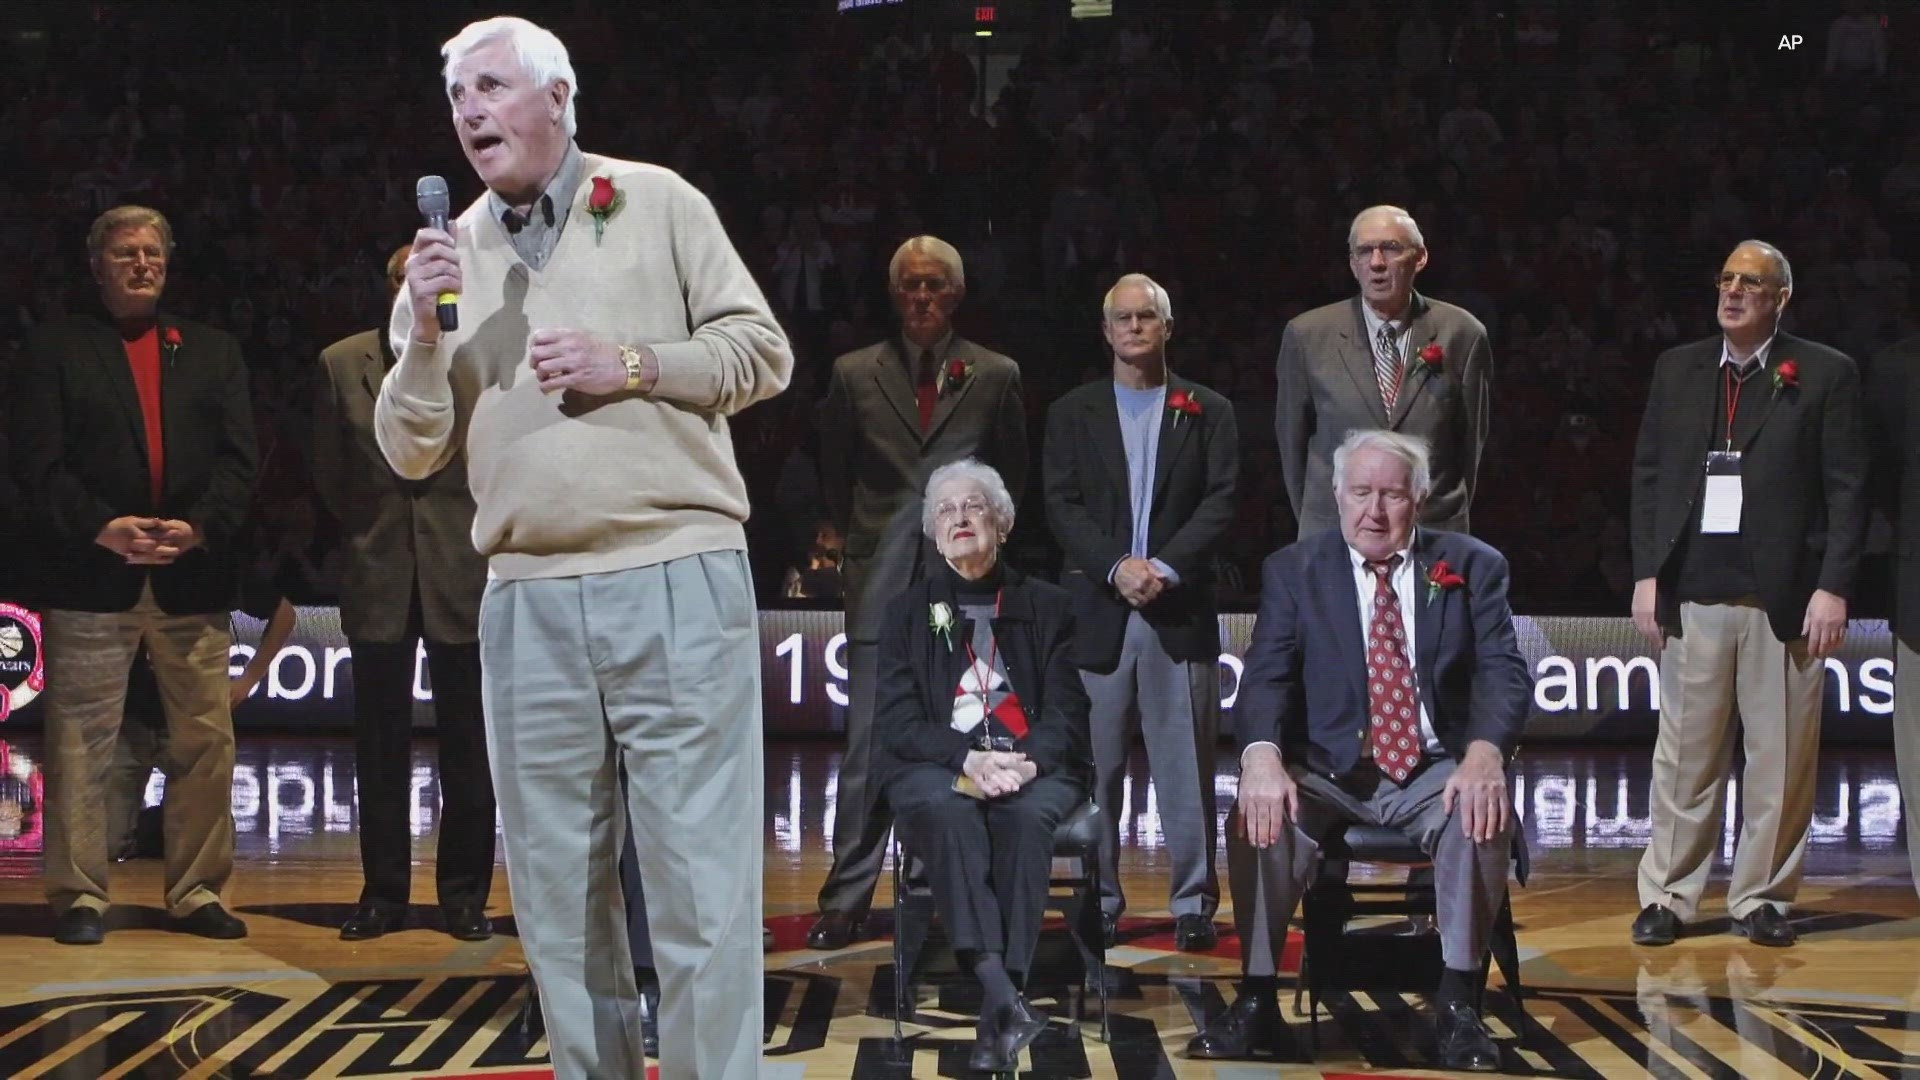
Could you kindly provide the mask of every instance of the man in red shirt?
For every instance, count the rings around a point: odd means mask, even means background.
[[[46,893],[56,915],[54,939],[65,944],[98,944],[105,934],[109,857],[101,782],[116,749],[133,655],[144,645],[164,702],[172,761],[164,828],[166,907],[175,929],[214,938],[244,938],[247,926],[224,909],[220,895],[232,871],[234,836],[230,792],[235,749],[228,692],[229,614],[243,561],[236,549],[251,499],[258,464],[246,369],[232,335],[173,317],[159,308],[174,240],[164,216],[144,207],[120,206],[101,214],[88,233],[88,252],[102,307],[86,318],[37,330],[25,345],[13,420],[23,488],[43,532],[28,591],[46,614]]]

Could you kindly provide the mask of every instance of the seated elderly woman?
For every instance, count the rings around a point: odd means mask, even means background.
[[[1019,1054],[1047,1025],[1018,990],[1034,952],[1046,908],[1054,828],[1087,798],[1091,761],[1087,697],[1068,653],[1074,627],[1068,595],[1060,588],[1001,566],[999,554],[1015,516],[1011,497],[996,470],[970,459],[941,466],[929,479],[921,518],[945,562],[890,603],[880,646],[875,728],[883,787],[905,845],[925,864],[936,906],[957,954],[983,985],[984,1001],[969,1066],[980,1071],[1011,1071]]]

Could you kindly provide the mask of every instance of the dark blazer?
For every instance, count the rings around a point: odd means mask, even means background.
[[[1914,367],[1920,364],[1920,334],[1891,345],[1870,360],[1863,374],[1870,460],[1870,502],[1884,510],[1894,525],[1894,594],[1891,610],[1893,630],[1912,646],[1920,639],[1920,428],[1920,377],[1915,376]]]
[[[914,383],[897,336],[836,359],[819,417],[821,489],[829,516],[845,539],[844,577],[849,637],[863,641],[876,641],[885,604],[938,559],[921,530],[921,506],[926,480],[937,467],[969,456],[998,471],[1017,505],[1026,487],[1029,460],[1019,367],[1010,359],[957,336],[951,340],[947,360],[971,364],[972,372],[958,388],[940,393],[928,433],[922,433]]]
[[[893,598],[886,608],[879,654],[875,724],[880,784],[912,764],[930,763],[961,771],[971,746],[966,735],[951,728],[954,693],[969,661],[963,644],[972,639],[972,622],[960,613],[954,594],[955,575],[943,563],[934,573]],[[1069,651],[1075,619],[1064,590],[1009,568],[1004,573],[1000,613],[992,628],[1008,679],[1029,717],[1029,733],[1015,747],[1035,763],[1041,776],[1060,774],[1090,784],[1092,767],[1088,699]],[[931,629],[931,604],[946,602],[956,614],[951,646]]]
[[[469,644],[477,641],[478,611],[487,576],[487,561],[474,548],[472,529],[475,504],[467,482],[464,452],[456,452],[446,467],[420,480],[407,480],[393,471],[374,439],[373,410],[392,355],[383,330],[373,330],[341,340],[322,351],[314,397],[312,472],[322,502],[341,524],[348,555],[340,590],[341,628],[350,642],[401,643],[406,633],[413,590],[418,587],[424,637],[439,644]]]
[[[50,607],[93,612],[125,611],[136,603],[149,576],[155,601],[171,615],[228,612],[245,557],[235,544],[248,520],[258,460],[247,372],[236,338],[226,332],[161,313],[160,327],[178,327],[183,341],[173,356],[162,358],[162,406],[166,461],[164,491],[157,505],[152,497],[145,425],[132,373],[119,332],[103,312],[92,318],[40,329],[27,340],[17,379],[15,450],[27,496],[44,523],[39,570],[32,588],[38,601]],[[167,567],[128,566],[124,558],[94,543],[101,529],[113,519],[127,514],[176,519],[192,523],[205,542]]]
[[[1118,663],[1129,606],[1107,579],[1115,565],[1130,553],[1133,527],[1128,468],[1112,380],[1102,379],[1081,386],[1060,397],[1049,409],[1042,470],[1049,524],[1066,557],[1064,584],[1073,597],[1078,628],[1074,659],[1083,669],[1110,673]],[[1191,418],[1168,407],[1162,416],[1149,522],[1148,555],[1166,562],[1181,580],[1141,612],[1173,660],[1216,661],[1220,650],[1212,561],[1237,513],[1235,494],[1239,456],[1237,428],[1231,403],[1210,389],[1169,372],[1168,395],[1182,389],[1201,405],[1201,415]]]
[[[1485,325],[1465,309],[1415,293],[1412,300],[1406,371],[1391,417],[1385,410],[1374,369],[1372,344],[1358,297],[1305,312],[1288,322],[1278,356],[1275,431],[1288,493],[1303,538],[1338,524],[1332,485],[1332,455],[1351,429],[1387,429],[1421,437],[1430,442],[1432,487],[1421,524],[1452,531],[1467,532],[1478,466],[1489,428],[1492,363]],[[1418,354],[1433,343],[1443,348],[1440,372],[1434,372]]]
[[[1854,585],[1866,521],[1867,450],[1860,416],[1859,379],[1853,360],[1836,350],[1781,332],[1771,347],[1768,372],[1757,374],[1749,387],[1767,393],[1765,413],[1742,450],[1742,539],[1774,634],[1784,642],[1800,637],[1807,605],[1815,588],[1849,598]],[[1696,528],[1708,448],[1724,444],[1724,414],[1719,403],[1722,339],[1718,336],[1667,350],[1657,361],[1635,452],[1631,514],[1633,578],[1658,578],[1661,624],[1677,634],[1680,616],[1675,591],[1680,560],[1673,557],[1683,532]],[[1797,361],[1799,385],[1775,389],[1772,374],[1788,358]]]
[[[1349,550],[1339,529],[1328,529],[1280,550],[1265,560],[1260,610],[1246,658],[1234,715],[1240,748],[1262,741],[1278,745],[1287,761],[1321,773],[1343,774],[1356,766],[1370,721],[1364,636]],[[1508,601],[1509,569],[1504,555],[1468,535],[1417,528],[1411,552],[1420,583],[1442,559],[1467,583],[1429,598],[1425,584],[1417,585],[1413,657],[1420,693],[1437,736],[1452,757],[1461,758],[1471,742],[1485,739],[1510,760],[1522,733],[1531,703],[1532,681],[1518,645]]]

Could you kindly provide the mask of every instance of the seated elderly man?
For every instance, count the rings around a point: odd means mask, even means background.
[[[1241,683],[1236,728],[1242,743],[1242,774],[1229,831],[1229,874],[1246,978],[1234,1007],[1188,1043],[1192,1058],[1238,1058],[1281,1023],[1275,980],[1291,913],[1310,879],[1322,840],[1351,822],[1397,828],[1421,845],[1432,859],[1445,970],[1434,1000],[1440,1065],[1448,1070],[1498,1069],[1499,1053],[1474,1007],[1476,981],[1487,956],[1491,927],[1505,893],[1514,817],[1504,771],[1528,713],[1531,686],[1507,605],[1508,563],[1495,549],[1465,535],[1414,527],[1431,484],[1427,445],[1417,437],[1365,429],[1351,433],[1333,456],[1333,478],[1340,527],[1306,536],[1266,559],[1260,608]]]
[[[1047,1025],[1019,992],[1043,923],[1055,827],[1087,797],[1091,768],[1087,698],[1069,654],[1074,624],[1065,591],[1002,566],[998,555],[1014,520],[1014,504],[997,471],[968,458],[934,470],[927,486],[921,522],[946,564],[890,601],[881,636],[875,724],[881,779],[905,845],[925,864],[937,908],[958,956],[980,981],[985,996],[968,1067],[983,1071],[1012,1071],[1020,1053]]]

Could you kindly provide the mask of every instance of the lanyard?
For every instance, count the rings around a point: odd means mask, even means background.
[[[976,675],[978,689],[976,693],[980,699],[984,713],[990,715],[989,700],[989,685],[998,648],[998,633],[992,633],[993,639],[984,673]],[[970,670],[977,670],[978,661],[970,635],[965,644]],[[993,619],[997,621],[1000,615],[1004,589],[996,591],[996,600]]]
[[[1733,446],[1734,424],[1742,388],[1746,380],[1745,376],[1736,380],[1731,366],[1724,367],[1727,392],[1726,419],[1726,449],[1731,453]]]

